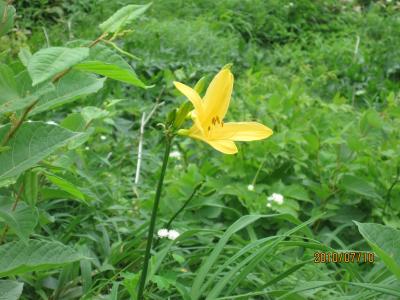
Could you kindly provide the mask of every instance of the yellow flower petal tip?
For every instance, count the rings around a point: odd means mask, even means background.
[[[234,63],[229,63],[225,65],[222,69],[222,70],[226,69],[230,70],[232,68],[233,64]]]
[[[182,129],[177,132],[181,135],[187,135],[193,138],[204,141],[217,150],[225,154],[234,154],[238,152],[237,148],[234,141],[248,141],[261,140],[269,137],[274,133],[271,129],[260,123],[254,122],[232,122],[224,123],[223,120],[227,112],[230,103],[233,87],[234,77],[230,70],[232,64],[226,64],[213,79],[208,87],[203,100],[195,90],[179,82],[174,82],[175,87],[190,100],[194,107],[192,114],[194,125],[189,129]]]

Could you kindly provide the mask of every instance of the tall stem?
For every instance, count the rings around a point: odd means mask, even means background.
[[[168,162],[171,146],[171,137],[167,135],[165,141],[166,144],[161,172],[158,183],[154,202],[152,212],[148,233],[144,262],[141,275],[138,291],[138,300],[142,300],[145,286],[148,268],[149,261],[151,256],[151,251],[156,220],[157,213],[162,191],[163,183]]]

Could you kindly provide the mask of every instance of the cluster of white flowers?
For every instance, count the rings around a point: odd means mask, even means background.
[[[280,205],[282,205],[284,201],[284,196],[280,194],[276,193],[274,193],[266,199],[268,200],[267,207],[271,207],[272,206],[271,202],[274,202]]]
[[[170,155],[168,155],[172,158],[175,158],[179,160],[180,158],[181,160],[182,154],[180,151],[175,150],[175,151],[170,152]]]
[[[157,234],[159,238],[167,238],[171,240],[173,240],[177,239],[180,235],[179,231],[173,230],[163,229],[165,228],[158,230]]]
[[[103,135],[102,136],[101,134],[100,139],[104,141],[105,139],[106,141],[107,137]]]
[[[251,184],[247,186],[247,189],[250,191],[254,191],[254,186],[255,185]]]

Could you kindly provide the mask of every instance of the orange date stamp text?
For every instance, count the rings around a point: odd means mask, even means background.
[[[314,263],[375,263],[375,252],[314,252]]]

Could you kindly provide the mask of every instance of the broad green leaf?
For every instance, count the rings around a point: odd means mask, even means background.
[[[105,79],[98,78],[94,75],[76,71],[71,71],[55,83],[55,91],[45,94],[41,99],[37,106],[33,110],[30,115],[35,114],[51,109],[55,108],[60,106],[74,101],[80,98],[96,92],[100,90],[103,87]]]
[[[0,153],[0,181],[19,175],[20,173],[33,166],[56,150],[75,138],[79,137],[80,133],[73,132],[56,125],[52,125],[40,122],[29,122],[23,124],[13,137],[10,140],[8,144],[12,149]],[[10,124],[0,127],[0,140],[3,140],[10,128]]]
[[[65,264],[85,259],[82,255],[78,253],[72,248],[58,242],[54,242],[35,240],[30,240],[26,243],[21,242],[12,242],[0,246],[0,277],[2,277],[36,271],[42,270],[46,270],[59,267]]]
[[[0,219],[4,220],[5,222],[10,228],[13,231],[18,235],[21,240],[26,241],[28,240],[29,236],[33,231],[38,221],[38,214],[36,208],[29,207],[21,201],[14,211],[12,211],[13,203],[0,203]]]
[[[4,64],[0,64],[0,105],[2,106],[3,103],[10,100],[19,98],[19,92],[18,94],[17,84],[15,80],[13,71],[8,66]]]
[[[14,24],[15,10],[15,8],[11,5],[5,3],[7,2],[1,1],[0,2],[0,37],[5,34],[9,32],[12,28]]]
[[[146,88],[146,86],[137,76],[133,69],[129,69],[121,68],[121,66],[108,63],[100,61],[85,61],[75,66],[76,69],[97,74],[116,80],[134,85],[139,87]]]
[[[87,58],[89,55],[89,49],[82,47],[78,48],[52,47],[43,49],[33,54],[29,61],[28,68],[29,73],[33,81],[33,85],[36,85],[51,78],[61,72],[66,70],[71,67]]]
[[[90,53],[88,58],[86,59],[89,61],[99,61],[115,65],[121,68],[121,69],[132,70],[132,68],[128,62],[120,55],[113,50],[106,46],[101,44],[97,44],[94,48],[90,48]]]
[[[124,27],[128,25],[134,20],[140,16],[150,7],[152,3],[145,5],[128,5],[120,9],[116,12],[108,19],[99,25],[100,28],[103,32],[114,33],[124,29]]]
[[[369,223],[361,223],[354,221],[358,227],[359,231],[371,247],[382,260],[388,268],[390,270],[400,279],[400,231],[390,227],[379,224]]]
[[[344,175],[341,179],[340,183],[343,188],[348,191],[367,197],[371,197],[380,199],[381,197],[375,190],[373,186],[368,182],[361,178],[351,175]]]
[[[0,300],[18,300],[20,297],[22,293],[24,284],[21,282],[14,281],[8,280],[0,280]]]
[[[80,131],[84,132],[80,136],[79,138],[75,139],[68,144],[68,149],[74,149],[78,147],[87,141],[92,133],[94,132],[94,128],[87,128],[88,123],[86,121],[81,113],[75,112],[77,113],[72,113],[67,116],[60,124],[60,126],[61,126],[72,131]]]
[[[40,99],[43,95],[53,91],[54,89],[54,85],[50,83],[44,83],[32,88],[32,82],[26,70],[22,72],[15,77],[11,69],[4,65],[0,65],[0,90],[5,92],[0,94],[0,113],[14,112],[25,108],[32,104],[36,101]]]
[[[62,127],[72,131],[84,131],[85,129],[86,124],[87,124],[85,119],[84,118],[81,113],[77,112],[75,112],[68,115],[68,116],[61,121],[60,126],[62,126]]]

